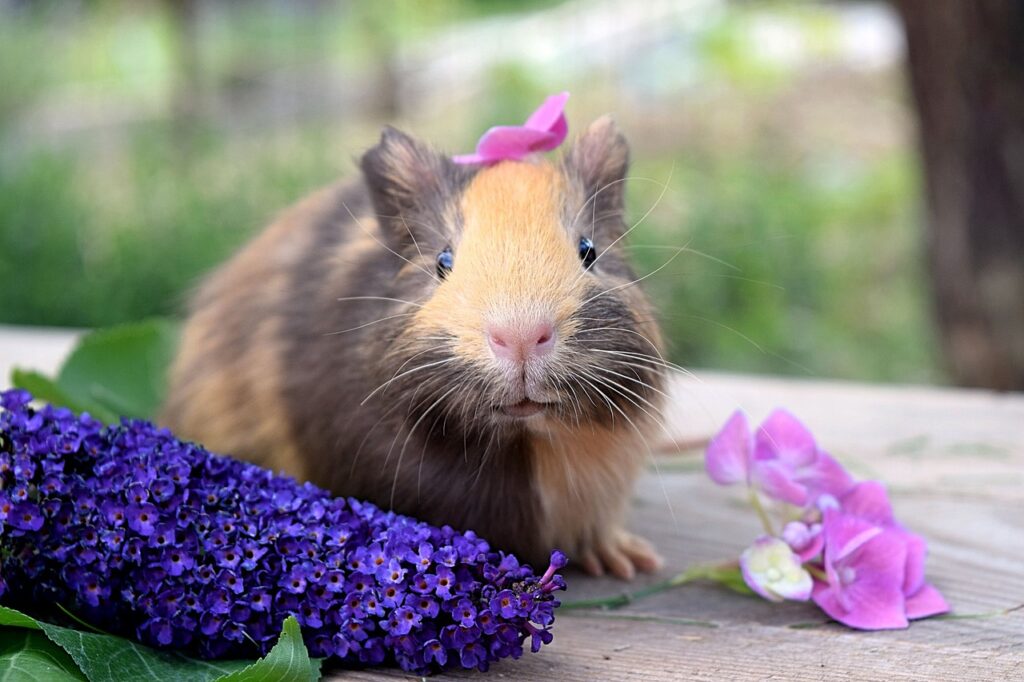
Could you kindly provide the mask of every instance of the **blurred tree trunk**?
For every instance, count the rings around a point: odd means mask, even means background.
[[[917,106],[927,191],[927,249],[943,350],[953,379],[960,384],[1001,389],[1024,389],[1024,0],[894,0],[904,24],[907,39],[910,81]]]

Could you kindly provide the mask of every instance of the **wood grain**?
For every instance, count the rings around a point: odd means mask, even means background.
[[[859,476],[881,479],[888,483],[899,519],[930,540],[929,578],[944,592],[958,615],[979,617],[920,621],[905,631],[862,633],[829,624],[814,606],[797,604],[773,605],[707,585],[691,585],[643,600],[615,612],[567,612],[558,616],[553,644],[540,653],[496,665],[489,676],[517,680],[953,680],[1024,680],[1024,461],[1024,395],[908,387],[889,387],[702,373],[699,378],[676,381],[666,420],[668,432],[659,452],[707,439],[737,407],[758,421],[776,406],[786,406],[808,424],[823,445]],[[757,525],[736,490],[716,488],[704,476],[699,448],[656,458],[637,488],[631,527],[656,542],[668,561],[663,576],[642,578],[632,585],[569,573],[570,599],[612,595],[649,584],[694,564],[734,558],[757,533]],[[75,336],[33,333],[0,329],[0,363],[55,369]],[[327,678],[337,680],[413,679],[399,671],[334,671]],[[436,679],[462,679],[476,675],[459,671]]]
[[[929,577],[946,595],[959,618],[922,620],[903,631],[864,633],[830,624],[812,604],[775,605],[706,585],[689,585],[610,612],[565,612],[557,618],[554,643],[539,654],[494,666],[491,676],[520,680],[942,680],[1008,680],[1024,678],[1024,395],[923,388],[886,387],[702,373],[700,380],[679,380],[673,387],[674,400],[666,415],[670,433],[680,443],[707,437],[738,407],[757,420],[782,404],[806,421],[824,446],[860,476],[887,481],[899,519],[930,540]],[[734,558],[757,533],[757,525],[736,490],[716,488],[704,477],[699,450],[658,457],[640,483],[633,506],[632,528],[654,540],[668,559],[664,577],[694,563]],[[628,587],[615,581],[569,574],[570,599],[616,594]],[[412,679],[396,670],[331,672],[333,680]],[[659,579],[647,576],[628,588],[634,589]],[[460,679],[474,674],[458,672],[435,679]]]

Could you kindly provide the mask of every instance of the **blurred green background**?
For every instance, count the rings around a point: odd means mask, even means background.
[[[196,281],[291,203],[317,187],[355,171],[354,159],[375,141],[382,123],[394,123],[453,152],[469,151],[488,125],[519,122],[549,93],[568,88],[570,134],[604,112],[614,112],[634,148],[629,214],[642,221],[631,236],[631,249],[641,273],[658,269],[680,244],[692,248],[645,282],[661,309],[673,360],[689,367],[905,382],[941,382],[917,231],[919,184],[898,22],[887,6],[872,3],[742,2],[711,0],[629,3],[590,1],[301,2],[217,0],[46,2],[0,1],[0,324],[90,327],[180,312]]]

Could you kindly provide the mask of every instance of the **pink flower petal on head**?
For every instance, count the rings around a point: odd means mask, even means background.
[[[828,582],[817,583],[812,598],[831,618],[851,627],[869,630],[903,628],[908,627],[903,590],[906,559],[906,543],[897,531],[886,531],[860,519],[849,517],[830,509],[825,515],[825,566]]]
[[[564,107],[569,96],[568,91],[549,97],[527,120],[523,126],[494,126],[484,133],[477,145],[475,153],[453,156],[453,162],[460,164],[492,164],[504,160],[520,160],[531,153],[556,149],[564,140],[568,131],[568,125],[564,113]]]
[[[567,91],[562,92],[548,97],[537,110],[532,113],[525,123],[524,127],[540,130],[556,133],[564,126],[566,129],[562,131],[562,139],[568,131],[563,110],[570,95]]]
[[[708,444],[705,457],[705,468],[710,478],[717,483],[725,485],[747,482],[749,475],[749,464],[752,452],[752,438],[746,416],[740,411],[736,411]]]
[[[545,131],[513,126],[500,126],[492,128],[485,133],[478,144],[477,153],[487,159],[518,160],[535,151],[540,151],[553,148],[558,145],[549,146],[555,138],[553,134]]]
[[[802,566],[799,558],[783,540],[769,536],[762,536],[742,553],[740,560],[741,571],[745,582],[754,592],[771,601],[793,600],[804,601],[810,598],[813,585],[812,577]]]
[[[939,591],[930,584],[924,583],[916,593],[906,597],[905,606],[906,618],[913,620],[949,612],[950,607]]]

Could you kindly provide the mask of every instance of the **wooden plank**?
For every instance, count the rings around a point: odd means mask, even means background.
[[[672,680],[683,679],[892,680],[1024,680],[1024,576],[1024,396],[912,387],[889,387],[702,373],[699,379],[681,379],[672,386],[673,401],[666,413],[667,428],[677,442],[705,439],[739,406],[757,421],[776,406],[786,406],[807,423],[825,447],[861,477],[879,478],[889,484],[898,518],[930,540],[929,577],[943,591],[958,614],[989,614],[978,618],[921,621],[906,631],[863,633],[824,623],[823,615],[809,604],[774,605],[705,585],[691,585],[634,603],[621,611],[559,614],[554,643],[539,654],[495,665],[491,676],[525,680]],[[704,476],[699,451],[657,457],[637,488],[631,528],[655,540],[669,563],[662,577],[644,577],[632,585],[570,573],[568,599],[618,594],[626,587],[636,589],[694,564],[734,558],[758,531],[738,492],[713,486]],[[0,330],[0,363],[54,369],[74,338],[72,334],[32,334]],[[397,670],[334,672],[331,679],[374,680],[410,678]],[[454,672],[436,679],[470,677],[472,673]]]
[[[709,374],[675,383],[668,422],[675,439],[689,442],[709,435],[739,406],[757,420],[782,404],[806,421],[823,445],[862,477],[880,478],[889,484],[898,518],[930,540],[929,578],[944,592],[958,614],[982,617],[920,621],[903,631],[865,633],[827,623],[821,612],[809,604],[776,605],[730,593],[711,585],[688,585],[611,612],[565,612],[557,618],[554,643],[539,654],[494,666],[494,675],[521,680],[765,680],[971,680],[1024,679],[1024,462],[1024,396],[923,388],[887,387]],[[734,558],[759,530],[737,491],[714,487],[703,475],[700,452],[658,458],[638,487],[631,526],[654,540],[667,558],[666,576],[693,564]],[[610,579],[594,579],[572,573],[567,600],[617,594],[627,586]],[[331,679],[371,680],[409,677],[397,670],[381,671],[335,671]],[[628,588],[635,589],[658,579],[646,576]],[[470,673],[454,672],[438,679],[469,677]]]

